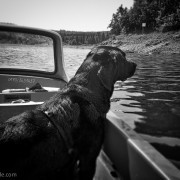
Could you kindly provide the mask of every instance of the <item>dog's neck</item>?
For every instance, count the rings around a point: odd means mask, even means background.
[[[87,99],[92,102],[101,113],[107,113],[110,108],[110,99],[112,95],[113,91],[113,88],[112,91],[110,91],[103,86],[103,85],[97,76],[98,69],[93,70],[95,71],[84,72],[76,74],[71,80],[68,84],[68,86],[70,86],[76,84],[82,87],[84,87],[85,91],[87,91],[89,92],[84,94],[86,94],[86,99]],[[82,93],[83,95],[83,92]]]
[[[93,94],[92,97],[90,97],[95,103],[93,104],[95,104],[97,109],[101,110],[103,113],[107,113],[109,111],[110,107],[110,100],[112,93],[108,90],[100,83],[96,83],[96,81],[92,82],[94,83],[88,83],[87,87],[92,93]],[[95,95],[94,97],[93,99],[93,95]]]

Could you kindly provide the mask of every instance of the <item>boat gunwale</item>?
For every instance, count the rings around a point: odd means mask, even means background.
[[[103,148],[105,152],[111,160],[119,170],[125,167],[128,168],[127,172],[123,172],[125,176],[125,179],[129,179],[134,180],[143,179],[144,177],[148,178],[143,170],[141,170],[141,164],[138,168],[138,165],[142,163],[144,166],[144,168],[148,167],[150,171],[151,171],[155,174],[151,176],[157,177],[161,179],[165,179],[169,180],[170,179],[175,180],[180,179],[180,170],[176,167],[167,159],[159,152],[148,142],[145,140],[138,134],[127,124],[121,119],[117,116],[111,111],[107,115],[107,121],[105,125],[105,132],[106,132],[104,145]],[[109,145],[115,146],[117,147],[116,153],[121,153],[121,152],[126,150],[124,157],[122,155],[118,154],[116,156],[117,159],[113,159],[115,158],[111,151],[112,149]],[[111,137],[115,137],[114,141],[114,145],[112,144],[113,142],[109,142],[110,140],[112,141]],[[136,164],[137,159],[141,160],[142,162]],[[120,147],[123,143],[124,147]],[[124,158],[121,164],[122,157]],[[123,174],[120,171],[119,174]],[[114,133],[116,135],[111,135]],[[122,164],[125,162],[127,164]]]

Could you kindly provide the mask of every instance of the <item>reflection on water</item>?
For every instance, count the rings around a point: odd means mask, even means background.
[[[180,60],[179,62],[180,55],[173,55],[169,56],[165,55],[153,56],[143,56],[137,55],[135,56],[130,54],[128,58],[131,59],[138,64],[138,66],[135,74],[129,81],[122,83],[124,84],[121,90],[123,90],[127,97],[122,98],[120,103],[126,113],[138,115],[139,117],[138,119],[134,120],[134,124],[133,128],[137,131],[141,133],[151,134],[156,135],[161,135],[175,137],[180,137]]]
[[[137,69],[135,75],[126,82],[116,84],[114,93],[111,101],[112,101],[111,107],[113,111],[130,125],[136,132],[141,133],[143,137],[153,144],[156,147],[164,154],[170,158],[180,160],[180,153],[176,153],[180,151],[180,55],[159,55],[147,56],[131,54],[127,54],[127,58],[137,63]]]
[[[70,78],[74,76],[75,73],[79,67],[82,63],[86,56],[90,50],[91,49],[85,48],[86,49],[78,48],[63,48],[64,54],[65,67],[67,74]]]

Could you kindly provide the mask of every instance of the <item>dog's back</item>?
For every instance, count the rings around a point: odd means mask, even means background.
[[[0,166],[1,172],[16,172],[18,179],[40,179],[63,179],[72,179],[72,174],[76,159],[73,165],[70,161],[76,157],[70,157],[67,152],[67,148],[63,141],[70,141],[69,136],[73,142],[72,147],[79,151],[78,152],[77,156],[88,153],[90,141],[96,139],[96,132],[95,128],[100,129],[104,128],[99,126],[102,121],[96,121],[99,115],[94,106],[86,99],[82,97],[85,92],[80,86],[73,85],[67,87],[60,93],[56,95],[35,110],[26,112],[12,118],[0,126],[0,132],[1,137],[0,142],[0,155],[1,161]],[[58,134],[58,130],[49,121],[43,113],[43,112],[47,110],[52,114],[51,119],[56,118],[61,128],[65,132],[66,140]]]

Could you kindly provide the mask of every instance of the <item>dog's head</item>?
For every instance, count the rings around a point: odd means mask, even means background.
[[[109,46],[99,46],[94,48],[93,48],[89,54],[88,54],[86,59],[92,58],[94,62],[98,63],[100,66],[98,73],[99,74],[97,74],[102,83],[107,89],[111,91],[113,86],[114,86],[114,83],[119,80],[124,81],[128,78],[132,76],[133,76],[134,73],[136,68],[136,64],[133,62],[128,61],[126,60],[126,56],[124,52],[118,48]]]

